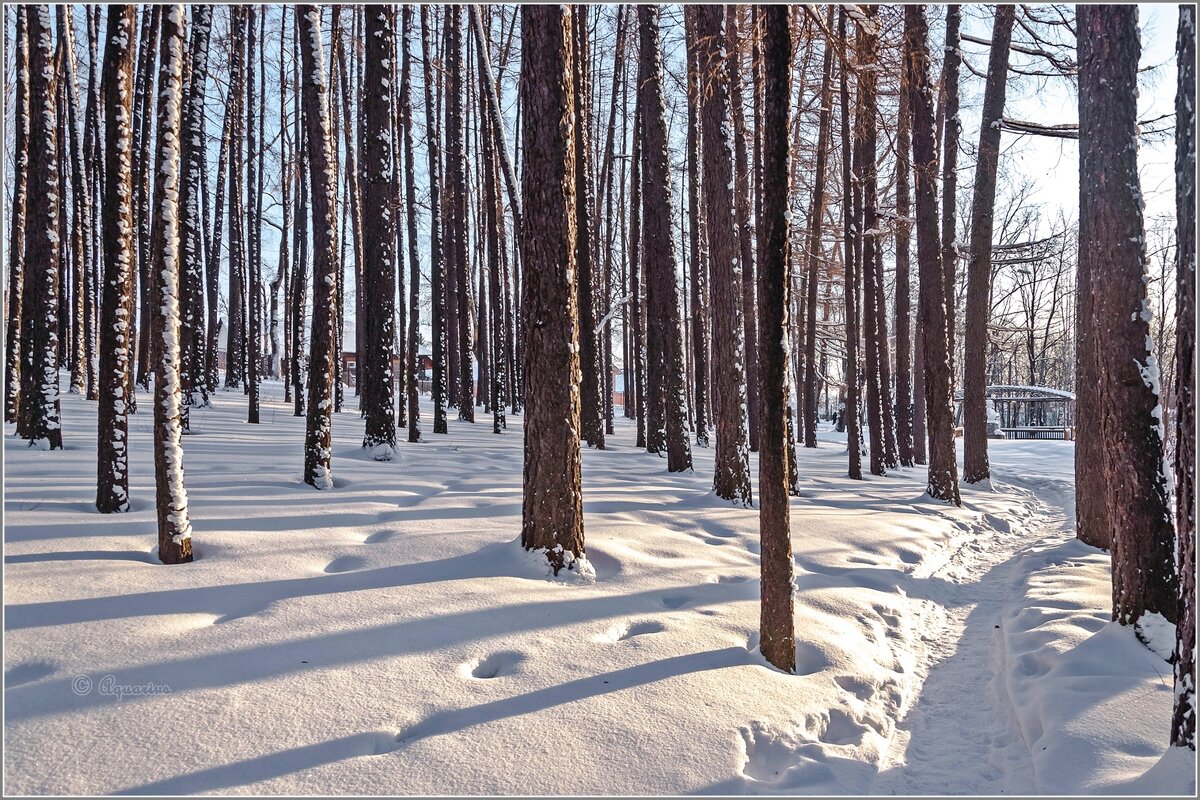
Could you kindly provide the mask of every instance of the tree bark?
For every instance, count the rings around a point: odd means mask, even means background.
[[[644,257],[647,270],[648,309],[651,376],[650,398],[652,411],[657,405],[657,414],[651,414],[647,445],[655,452],[666,448],[669,473],[692,470],[692,458],[687,434],[683,344],[680,335],[680,296],[676,273],[676,250],[671,223],[673,217],[668,160],[662,60],[659,38],[659,11],[658,7],[640,6],[638,10],[640,47],[639,62],[639,92],[642,110],[642,125]],[[655,430],[658,419],[662,421],[660,437]]]
[[[909,5],[904,8],[907,59],[906,70],[910,107],[913,117],[913,163],[916,176],[916,220],[919,273],[919,301],[925,383],[929,460],[927,493],[933,498],[960,504],[953,426],[953,412],[942,255],[939,240],[936,180],[937,160],[933,137],[933,107],[926,7]]]
[[[859,278],[857,271],[856,233],[858,228],[854,197],[855,191],[852,179],[852,166],[854,159],[850,138],[851,120],[849,108],[848,75],[848,60],[842,62],[839,71],[839,85],[841,112],[842,180],[842,210],[846,347],[846,395],[844,415],[847,433],[848,477],[857,480],[862,480],[861,458],[862,448],[859,420],[860,397],[859,374]],[[839,11],[839,39],[844,52],[849,53],[850,43],[847,34],[847,16],[844,9]]]
[[[746,422],[746,399],[743,387],[743,361],[742,282],[734,199],[728,187],[734,185],[732,128],[729,123],[728,56],[731,41],[725,23],[725,11],[719,5],[695,6],[695,34],[697,43],[703,150],[703,166],[709,251],[711,260],[713,316],[713,370],[716,440],[714,490],[717,496],[748,507],[752,502]]]
[[[963,480],[969,484],[990,479],[987,440],[986,370],[992,274],[991,254],[994,211],[1001,131],[999,123],[1004,111],[1011,35],[1016,13],[1014,5],[998,5],[996,9],[987,81],[985,91],[973,193],[968,270],[963,390]],[[952,248],[948,248],[947,263],[953,264]]]
[[[527,121],[522,132],[524,162],[522,192],[526,230],[538,231],[538,236],[520,236],[522,260],[526,268],[523,289],[525,374],[538,377],[526,384],[522,547],[543,552],[556,575],[562,568],[579,569],[578,557],[584,554],[584,525],[581,488],[580,414],[577,295],[575,288],[575,162],[573,126],[576,120],[572,83],[572,18],[565,6],[522,6],[521,104]]]
[[[445,306],[446,298],[444,277],[445,267],[442,248],[441,221],[442,202],[440,188],[440,144],[433,98],[434,75],[433,54],[428,6],[421,5],[421,18],[426,124],[426,140],[428,159],[427,175],[429,182],[431,217],[430,226],[432,362],[432,389],[434,412],[433,433],[447,433],[446,407],[447,403],[446,380],[446,334]]]
[[[23,435],[22,424],[25,415],[20,413],[22,378],[22,339],[23,325],[22,300],[24,280],[24,260],[30,139],[28,131],[30,116],[29,86],[30,80],[30,53],[28,43],[28,17],[31,12],[31,6],[17,5],[16,10],[16,56],[14,138],[14,184],[9,235],[9,265],[7,293],[7,307],[5,379],[5,421],[18,423],[18,435]]]
[[[102,513],[129,511],[128,462],[128,401],[132,392],[129,365],[132,356],[134,307],[133,274],[136,263],[133,216],[131,93],[134,62],[133,38],[136,12],[133,5],[109,6],[102,81],[106,107],[105,196],[103,206],[103,253],[104,265],[99,320],[100,340],[99,355],[98,448],[96,509]]]
[[[895,257],[896,392],[895,411],[898,458],[901,466],[914,466],[912,386],[911,280],[910,273],[911,241],[911,114],[908,94],[901,79],[897,128],[895,182],[896,186]]]
[[[162,7],[161,22],[157,120],[157,175],[155,180],[151,238],[150,278],[152,354],[154,358],[154,451],[159,560],[165,564],[187,563],[192,560],[191,528],[184,479],[181,414],[179,328],[180,245],[178,231],[178,201],[180,154],[180,107],[182,103],[182,73],[185,43],[184,28],[185,8],[181,3]]]
[[[761,401],[759,468],[761,565],[760,651],[769,662],[785,672],[795,672],[796,656],[793,610],[793,561],[790,537],[789,483],[787,475],[787,450],[791,444],[784,431],[787,405],[785,337],[789,304],[788,257],[790,237],[788,214],[788,187],[789,165],[788,136],[792,47],[788,5],[772,5],[764,8],[765,36],[762,65],[765,88],[761,124],[763,133],[762,158],[764,247],[759,266],[760,393]]]
[[[959,75],[961,59],[960,40],[961,6],[949,3],[946,7],[946,33],[942,79],[944,126],[943,138],[941,243],[943,264],[942,269],[946,305],[949,371],[952,392],[955,372],[956,328],[956,276],[958,255],[957,238],[957,183],[959,142],[961,127],[959,116]],[[993,52],[1000,48],[994,45]]]
[[[882,289],[881,261],[878,257],[880,220],[877,208],[877,183],[876,160],[877,134],[877,85],[876,70],[860,69],[858,79],[858,110],[855,129],[857,141],[856,165],[862,201],[862,213],[855,233],[861,254],[858,265],[861,269],[866,373],[865,399],[867,407],[870,474],[883,475],[886,469],[885,419],[883,413],[885,388],[882,363],[887,353],[881,346],[886,333],[880,329],[881,316],[879,306]],[[859,24],[857,38],[857,56],[862,64],[874,64],[878,51],[878,36],[873,17]]]
[[[302,57],[304,114],[308,147],[310,181],[312,190],[313,254],[313,308],[310,350],[304,481],[318,489],[333,488],[331,464],[332,403],[335,359],[333,321],[337,300],[337,243],[336,210],[334,196],[329,109],[327,98],[327,78],[323,61],[320,6],[302,5],[296,8],[300,26],[300,48]]]
[[[420,442],[419,384],[416,378],[420,368],[418,351],[420,266],[417,242],[417,217],[411,79],[411,60],[409,50],[409,41],[412,30],[412,5],[405,4],[402,13],[400,114],[404,140],[406,222],[408,235],[409,289],[409,306],[408,330],[409,350],[405,368],[407,372],[407,402],[408,442]]]
[[[148,389],[151,370],[151,325],[149,259],[150,248],[151,184],[153,157],[151,137],[153,122],[155,89],[156,59],[161,28],[161,6],[143,8],[144,30],[139,57],[145,56],[140,62],[135,101],[136,109],[135,126],[137,130],[135,141],[135,223],[137,232],[138,274],[135,285],[140,301],[138,320],[139,343],[137,348],[136,381],[139,386]]]
[[[447,20],[447,66],[446,70],[447,116],[446,181],[449,211],[447,230],[451,244],[449,267],[454,276],[453,296],[456,309],[457,336],[458,396],[459,420],[474,422],[475,379],[472,328],[472,305],[471,280],[468,251],[466,161],[464,137],[462,77],[466,74],[462,53],[462,7],[446,6]]]
[[[700,108],[702,102],[699,81],[701,69],[718,66],[712,63],[701,66],[696,28],[697,6],[685,6],[688,111],[687,134],[688,274],[690,282],[690,333],[692,381],[692,410],[696,445],[703,447],[709,446],[709,373],[712,366],[709,362],[710,343],[708,325],[709,308],[707,234],[701,192],[703,167],[701,151]]]
[[[1145,613],[1157,612],[1173,622],[1176,615],[1176,583],[1173,548],[1174,535],[1163,463],[1163,420],[1159,397],[1159,370],[1149,346],[1150,314],[1146,299],[1144,235],[1137,158],[1137,65],[1140,53],[1136,6],[1078,7],[1079,50],[1080,190],[1079,264],[1089,264],[1093,299],[1091,322],[1095,345],[1098,410],[1106,486],[1102,496],[1086,495],[1080,500],[1106,503],[1112,542],[1113,620],[1130,626]]]

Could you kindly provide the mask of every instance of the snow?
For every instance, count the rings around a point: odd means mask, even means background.
[[[861,483],[845,479],[845,436],[822,429],[819,448],[797,450],[801,492],[792,505],[798,675],[776,671],[758,655],[757,511],[729,505],[711,493],[712,450],[695,450],[695,472],[668,474],[660,457],[635,450],[631,421],[619,418],[608,449],[583,451],[586,564],[551,576],[544,555],[521,550],[522,417],[510,415],[507,433],[451,421],[450,434],[398,445],[400,459],[378,463],[364,453],[358,411],[333,414],[333,491],[318,492],[302,482],[304,419],[293,417],[278,382],[263,381],[262,425],[247,426],[242,392],[217,392],[210,408],[194,408],[185,453],[196,562],[170,568],[156,563],[151,415],[130,416],[130,514],[95,514],[95,405],[75,395],[62,398],[65,451],[29,451],[6,425],[6,788],[13,793],[532,794],[1194,793],[1194,753],[1168,752],[1171,668],[1130,630],[1109,623],[1107,556],[1072,539],[1072,442],[989,441],[994,480],[990,489],[963,486],[963,509],[923,498],[924,471],[902,468]],[[1142,633],[1158,649],[1170,630],[1149,619]]]

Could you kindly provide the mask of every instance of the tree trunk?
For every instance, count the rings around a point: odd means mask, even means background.
[[[25,328],[21,321],[28,316],[22,313],[26,219],[30,140],[28,130],[30,119],[29,85],[30,81],[30,56],[28,42],[28,17],[32,10],[31,6],[17,5],[16,10],[16,49],[14,155],[13,169],[14,184],[9,235],[7,306],[5,381],[5,421],[18,423],[18,435],[23,435],[22,422],[24,416],[20,411],[22,379],[22,333]]]
[[[413,113],[411,97],[411,63],[409,51],[409,40],[412,29],[412,6],[407,4],[403,6],[402,17],[400,110],[404,141],[406,218],[408,233],[408,245],[410,308],[408,323],[409,352],[405,367],[407,371],[408,442],[420,442],[419,387],[416,374],[420,371],[418,341],[420,315],[419,308],[420,266],[417,242],[417,211],[413,133]]]
[[[156,58],[161,27],[161,6],[144,7],[143,13],[145,26],[142,40],[144,56],[140,63],[135,102],[139,117],[134,119],[137,132],[135,142],[135,224],[137,228],[138,275],[135,289],[140,299],[136,383],[140,386],[148,389],[151,370],[150,345],[151,312],[149,287],[150,283],[149,271],[152,159],[152,145],[151,138],[154,113]]]
[[[161,15],[161,50],[158,86],[157,135],[157,174],[155,179],[151,239],[150,278],[152,353],[154,357],[154,452],[159,559],[165,565],[192,562],[191,528],[184,480],[181,414],[179,327],[180,243],[178,233],[178,214],[180,113],[185,39],[184,32],[185,8],[181,3],[163,7]]]
[[[743,387],[743,359],[742,284],[734,200],[727,187],[734,185],[732,128],[729,124],[730,110],[726,58],[732,44],[725,25],[725,11],[719,5],[695,6],[695,30],[702,118],[703,168],[712,281],[716,449],[715,456],[714,491],[719,497],[746,506],[751,505],[751,487],[746,422],[746,399]]]
[[[227,99],[227,103],[219,152],[213,220],[213,230],[209,250],[210,265],[206,277],[206,287],[208,311],[206,330],[206,368],[205,372],[206,390],[210,395],[217,391],[219,379],[219,338],[221,323],[219,308],[219,284],[226,184],[227,164],[232,146],[232,127],[236,109],[232,105],[232,93]],[[232,257],[232,241],[229,252]]]
[[[953,406],[941,248],[939,242],[936,182],[937,159],[933,136],[933,108],[926,10],[924,6],[905,6],[905,21],[907,88],[913,121],[913,163],[916,176],[916,219],[919,278],[920,327],[922,336],[929,457],[927,493],[933,498],[960,504],[953,426]]]
[[[946,33],[942,79],[944,126],[943,138],[941,243],[943,264],[942,268],[947,318],[948,360],[952,391],[955,372],[956,328],[956,277],[958,252],[957,241],[957,184],[959,140],[961,128],[959,116],[959,71],[961,59],[960,38],[961,6],[949,3],[946,7]],[[995,44],[991,51],[1002,49]]]
[[[441,224],[442,201],[440,191],[440,144],[433,99],[434,71],[428,6],[421,5],[422,47],[424,71],[424,87],[426,118],[426,139],[428,158],[427,174],[429,182],[431,216],[430,231],[431,284],[432,386],[434,413],[433,433],[447,433],[446,411],[447,399],[445,308],[446,298],[444,277],[445,269],[442,247]]]
[[[1195,380],[1195,270],[1196,258],[1195,217],[1195,36],[1196,8],[1184,4],[1180,9],[1177,44],[1178,79],[1176,101],[1176,172],[1177,250],[1175,385],[1176,417],[1175,461],[1176,521],[1176,571],[1179,581],[1177,608],[1177,640],[1174,670],[1175,696],[1171,735],[1171,744],[1195,749],[1196,703],[1195,684],[1196,616],[1195,593]]]
[[[699,85],[699,72],[705,68],[717,68],[719,63],[707,63],[701,67],[696,24],[697,6],[685,6],[688,108],[687,145],[688,242],[691,316],[690,323],[691,365],[693,372],[693,406],[695,441],[698,446],[708,447],[709,411],[708,407],[710,366],[708,358],[710,347],[708,324],[709,310],[707,236],[703,205],[701,199],[702,164],[700,119],[701,91]],[[706,182],[705,187],[711,192],[712,186]]]
[[[102,81],[105,100],[106,150],[104,165],[106,171],[103,210],[103,277],[99,321],[100,338],[99,357],[98,448],[96,508],[102,513],[129,511],[128,472],[128,403],[132,390],[129,367],[132,351],[134,331],[132,323],[134,317],[133,272],[136,263],[133,218],[131,100],[135,6],[109,6]]]
[[[762,65],[765,88],[761,123],[763,134],[762,157],[764,249],[759,265],[760,394],[761,402],[759,467],[761,566],[760,652],[772,664],[788,673],[796,671],[796,655],[793,610],[793,561],[790,537],[789,482],[787,475],[787,450],[791,444],[785,433],[787,389],[785,340],[789,294],[787,261],[790,238],[788,187],[789,165],[788,138],[792,46],[788,5],[777,5],[764,8],[765,36]]]
[[[683,344],[680,337],[679,316],[680,299],[676,273],[676,251],[671,224],[673,217],[670,183],[661,50],[659,40],[659,11],[658,7],[638,6],[640,44],[639,65],[639,90],[642,112],[642,126],[644,255],[647,271],[648,309],[651,376],[650,396],[661,424],[660,448],[667,450],[668,472],[692,470],[692,458],[687,434]],[[647,445],[654,446],[656,415],[652,413]]]
[[[573,123],[576,118],[572,88],[572,18],[566,6],[522,6],[521,104],[527,120],[522,133],[524,162],[522,195],[526,229],[538,231],[538,236],[520,236],[522,261],[526,268],[523,293],[525,375],[538,377],[526,384],[523,494],[522,547],[543,552],[556,575],[562,568],[579,569],[577,558],[585,553],[581,485],[580,413],[577,294],[574,286],[575,220]]]
[[[1078,7],[1079,48],[1080,200],[1079,264],[1089,264],[1093,302],[1091,323],[1095,346],[1098,407],[1106,486],[1102,496],[1086,495],[1080,500],[1106,503],[1112,539],[1113,620],[1132,626],[1144,613],[1157,612],[1173,622],[1176,615],[1173,533],[1163,461],[1163,418],[1158,396],[1160,371],[1150,349],[1149,312],[1146,299],[1144,235],[1137,161],[1137,66],[1140,50],[1136,6]]]
[[[247,48],[246,79],[246,154],[245,237],[247,252],[246,264],[247,316],[245,344],[248,399],[248,423],[258,424],[260,420],[260,376],[259,372],[261,341],[261,220],[259,205],[261,201],[261,160],[259,150],[259,134],[256,122],[261,102],[257,88],[259,79],[255,69],[255,57],[261,54],[258,35],[258,8],[249,3],[246,7]]]
[[[912,388],[911,281],[910,275],[911,227],[911,112],[909,106],[909,93],[901,85],[897,126],[895,180],[896,188],[895,257],[896,392],[895,411],[898,456],[900,465],[908,467],[914,466]]]
[[[231,9],[230,35],[231,39],[229,101],[231,105],[229,173],[228,172],[227,208],[229,235],[228,266],[229,276],[225,387],[230,388],[241,388],[245,366],[244,357],[245,293],[244,280],[246,259],[243,209],[244,140],[245,56],[245,25],[243,8],[235,7]]]
[[[29,356],[23,367],[20,411],[25,416],[24,435],[33,447],[41,449],[61,449],[63,445],[60,423],[58,361],[59,339],[59,282],[62,254],[59,230],[60,198],[57,188],[58,157],[55,94],[57,76],[54,67],[51,20],[48,5],[27,9],[27,29],[30,60],[29,103],[30,108],[28,186],[37,190],[28,192],[24,263],[27,267],[23,289],[23,328],[29,332],[21,340],[29,349]]]
[[[640,99],[640,92],[636,92],[631,167],[630,218],[630,278],[633,309],[633,346],[636,396],[635,447],[648,449],[647,428],[648,419],[647,398],[646,310],[644,284],[644,266],[641,226],[642,196],[641,165],[641,137],[642,117]]]
[[[849,109],[848,82],[848,64],[843,61],[839,70],[839,82],[841,113],[842,179],[842,210],[846,347],[846,397],[844,415],[847,433],[848,477],[857,480],[862,480],[861,460],[862,450],[859,416],[860,401],[858,348],[860,337],[858,325],[859,279],[857,272],[856,233],[858,228],[855,210],[852,164],[854,159],[850,139],[851,119]],[[846,14],[844,9],[839,12],[839,39],[844,51],[849,51]]]
[[[862,256],[857,265],[861,268],[866,372],[865,396],[869,437],[870,474],[884,475],[886,466],[885,422],[883,414],[885,387],[882,375],[886,350],[880,347],[886,334],[879,327],[881,319],[879,304],[882,288],[881,260],[876,256],[880,245],[878,233],[880,220],[877,209],[877,183],[876,160],[877,134],[877,77],[874,69],[862,69],[858,77],[858,112],[855,129],[857,142],[855,159],[862,200],[862,211],[856,234]],[[878,50],[878,36],[872,19],[859,25],[857,37],[857,56],[863,64],[874,64]]]
[[[449,212],[447,230],[451,244],[449,265],[454,277],[453,294],[449,294],[455,305],[457,330],[458,404],[460,421],[474,422],[475,378],[471,318],[472,300],[468,245],[466,158],[464,135],[462,78],[465,74],[462,52],[462,7],[446,5],[447,21],[447,65],[446,70],[447,118],[446,183]]]
[[[1015,17],[1015,5],[998,5],[996,9],[987,81],[985,91],[973,193],[968,270],[963,390],[963,480],[970,484],[990,479],[987,442],[986,369],[992,274],[991,254],[994,211],[1001,131],[999,126],[1004,110],[1011,35]],[[953,264],[952,247],[947,249],[946,263]]]
[[[304,113],[308,148],[312,201],[314,279],[312,327],[310,347],[308,409],[307,414],[304,481],[318,489],[333,488],[331,465],[332,405],[335,357],[333,323],[337,300],[337,246],[336,211],[334,197],[329,108],[327,100],[327,78],[323,61],[320,6],[302,5],[297,7],[301,38],[299,45],[302,57]]]

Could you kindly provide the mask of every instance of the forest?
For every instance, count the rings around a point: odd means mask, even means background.
[[[4,8],[4,791],[22,794],[1193,794],[1195,790],[1195,6],[1035,4],[9,5]]]

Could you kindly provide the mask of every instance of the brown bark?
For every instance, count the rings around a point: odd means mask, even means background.
[[[1001,131],[999,126],[1004,110],[1011,34],[1015,18],[1015,5],[998,5],[996,9],[987,81],[985,91],[973,193],[967,283],[967,302],[965,326],[963,393],[963,480],[969,484],[990,479],[987,442],[987,424],[986,373],[992,272],[991,255],[994,211]],[[953,255],[949,254],[946,263],[953,263]]]
[[[1158,367],[1147,347],[1150,332],[1146,298],[1144,235],[1137,161],[1137,65],[1140,53],[1136,6],[1078,7],[1079,48],[1080,192],[1079,263],[1090,265],[1092,298],[1091,321],[1095,356],[1099,425],[1106,484],[1103,495],[1088,494],[1078,500],[1106,503],[1112,541],[1113,619],[1132,626],[1144,613],[1157,612],[1173,622],[1176,612],[1173,542],[1174,533],[1163,470],[1162,410],[1158,400]]]
[[[446,267],[442,246],[441,220],[442,204],[440,185],[440,136],[437,126],[437,114],[434,108],[434,72],[429,7],[421,5],[421,20],[426,126],[426,143],[428,159],[427,172],[429,183],[431,216],[430,227],[430,243],[431,277],[432,389],[434,412],[433,433],[447,433],[446,407],[447,403],[446,374],[446,320],[445,313],[446,293],[444,277]]]
[[[96,507],[102,513],[129,511],[128,474],[128,400],[132,390],[129,370],[133,341],[133,272],[136,263],[132,203],[131,95],[135,6],[109,6],[102,81],[105,100],[105,194],[103,206],[103,255],[104,265],[99,320],[100,337]]]
[[[789,305],[788,256],[790,233],[787,213],[789,164],[788,135],[792,46],[788,5],[765,7],[765,38],[763,50],[764,102],[760,122],[763,132],[762,157],[764,247],[759,266],[760,393],[761,401],[759,467],[761,566],[760,651],[769,662],[788,673],[796,670],[796,655],[793,610],[793,561],[790,536],[789,483],[787,475],[787,451],[791,444],[784,431],[787,403],[785,338]]]
[[[448,266],[454,277],[453,292],[447,295],[454,298],[457,328],[458,405],[460,421],[474,422],[475,383],[472,326],[472,301],[467,229],[468,224],[467,209],[466,155],[464,141],[463,102],[464,88],[462,78],[466,73],[462,55],[462,6],[446,6],[447,19],[446,116],[447,120],[446,183],[448,205],[447,232],[451,246]]]
[[[896,392],[895,405],[897,448],[900,466],[914,466],[912,387],[911,281],[910,273],[911,239],[911,116],[907,93],[901,75],[901,84],[897,128],[895,182],[896,186],[895,257]]]
[[[850,140],[851,120],[849,105],[848,78],[849,67],[846,60],[839,67],[839,88],[841,113],[842,181],[842,211],[846,348],[846,394],[844,416],[847,434],[848,476],[856,480],[862,480],[861,458],[862,452],[859,418],[860,397],[859,374],[859,277],[857,271],[857,221],[854,184],[852,178],[853,153]],[[847,17],[844,9],[839,11],[839,40],[844,52],[848,53],[850,45],[847,33]]]
[[[526,267],[523,294],[525,373],[538,378],[526,384],[522,546],[528,550],[543,550],[555,575],[564,567],[571,569],[584,551],[584,524],[582,507],[577,293],[573,285],[575,253],[574,139],[572,128],[576,118],[572,88],[572,18],[565,6],[522,6],[521,102],[526,120],[522,135],[524,162],[522,192],[526,230],[538,231],[538,236],[520,236],[522,261]]]
[[[946,7],[946,34],[941,86],[944,122],[942,142],[942,210],[941,225],[942,269],[947,317],[947,328],[949,369],[952,389],[955,372],[956,318],[957,224],[957,191],[958,155],[961,124],[959,117],[959,75],[961,59],[960,40],[961,6],[949,3]],[[993,47],[992,53],[1001,48]]]
[[[670,186],[662,59],[659,37],[659,11],[658,7],[640,6],[638,10],[640,47],[639,58],[639,92],[642,107],[643,211],[644,256],[647,272],[651,405],[648,447],[657,452],[666,448],[669,472],[692,470],[692,458],[687,434],[683,344],[680,335],[680,295],[676,274],[676,250],[671,223],[673,218]]]
[[[690,322],[691,367],[693,374],[692,411],[696,445],[707,448],[709,442],[709,353],[710,347],[708,325],[709,308],[707,234],[701,199],[701,185],[703,168],[701,152],[700,108],[702,101],[699,74],[703,68],[718,68],[716,64],[699,65],[696,22],[700,6],[685,6],[688,111],[687,135],[688,273],[691,311]],[[711,192],[711,184],[705,183],[706,189]],[[725,185],[721,183],[721,191],[727,192]]]
[[[408,245],[410,308],[408,322],[409,351],[405,366],[407,373],[407,402],[408,442],[420,442],[419,385],[417,379],[419,368],[418,338],[420,315],[419,307],[420,265],[417,242],[417,217],[411,79],[411,59],[409,49],[409,41],[413,26],[411,5],[405,4],[402,13],[401,64],[401,78],[399,94],[405,168],[405,199]]]
[[[23,328],[22,299],[24,279],[24,258],[29,158],[29,107],[30,56],[28,44],[27,21],[31,6],[18,5],[16,9],[16,59],[14,129],[14,185],[9,233],[8,280],[6,300],[5,422],[18,422],[18,434],[22,434],[21,425],[20,402],[22,381],[22,334]]]
[[[905,20],[907,87],[913,121],[913,164],[916,175],[916,223],[919,276],[920,327],[922,331],[929,458],[927,493],[933,498],[960,504],[953,426],[953,405],[947,331],[947,315],[939,238],[936,182],[937,160],[933,137],[933,107],[926,9],[922,6],[905,6]]]
[[[322,55],[319,5],[302,5],[297,7],[303,80],[302,88],[312,194],[313,250],[313,308],[310,350],[304,481],[319,489],[332,488],[331,459],[331,441],[334,364],[335,359],[333,321],[337,300],[336,268],[337,262],[337,235],[334,198],[330,127],[327,97],[327,81]]]
[[[877,207],[876,149],[877,145],[877,77],[874,69],[860,69],[858,79],[858,111],[855,128],[857,143],[855,160],[862,200],[862,212],[856,232],[861,254],[858,265],[861,270],[866,377],[865,394],[869,439],[869,462],[871,475],[884,475],[886,466],[885,422],[883,414],[885,388],[882,375],[882,363],[887,353],[880,346],[885,334],[880,328],[879,300],[882,293],[881,261],[878,257],[880,220]],[[857,37],[857,57],[862,64],[874,64],[877,57],[878,37],[872,19],[871,24],[860,24]]]

